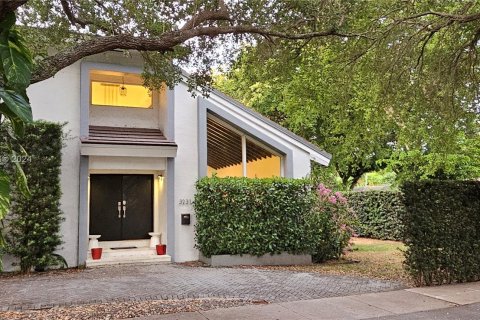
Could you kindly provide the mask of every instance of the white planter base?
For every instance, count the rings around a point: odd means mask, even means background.
[[[260,256],[256,256],[247,254],[241,255],[214,255],[209,258],[204,257],[201,253],[199,260],[214,267],[221,266],[255,265],[308,265],[312,264],[312,259],[311,255],[305,254],[296,254],[283,253],[279,254],[267,254]]]

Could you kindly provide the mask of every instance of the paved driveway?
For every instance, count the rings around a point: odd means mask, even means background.
[[[216,268],[190,267],[172,264],[161,265],[133,265],[101,267],[75,272],[67,272],[36,274],[32,276],[6,277],[0,279],[0,310],[34,309],[52,306],[117,301],[172,299],[212,297],[257,299],[272,302],[280,302],[321,298],[400,289],[403,285],[393,282],[343,276],[336,276],[297,272],[231,268]]]

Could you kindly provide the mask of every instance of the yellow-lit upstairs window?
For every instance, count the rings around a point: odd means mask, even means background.
[[[91,104],[98,106],[126,107],[141,108],[152,108],[152,91],[142,85],[142,80],[139,75],[108,71],[99,71],[91,71],[90,75],[91,83]]]

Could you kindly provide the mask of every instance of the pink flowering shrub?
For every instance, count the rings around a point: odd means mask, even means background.
[[[313,258],[315,262],[319,262],[335,258],[339,258],[349,243],[350,238],[353,234],[353,228],[357,221],[355,213],[348,206],[347,200],[341,192],[334,192],[322,184],[319,184],[316,190],[315,208],[308,217],[309,231],[309,236],[314,246],[313,253]]]

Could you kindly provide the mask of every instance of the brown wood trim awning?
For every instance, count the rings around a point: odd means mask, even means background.
[[[208,116],[207,121],[207,165],[215,169],[219,169],[234,165],[242,164],[242,148],[241,135],[233,131],[219,122]],[[251,141],[248,137],[246,142],[247,162],[249,162],[270,157],[273,155],[270,151],[264,149]]]
[[[81,142],[88,144],[106,144],[129,145],[163,146],[177,146],[175,142],[167,140],[160,129],[135,128],[119,127],[95,126],[89,126],[89,133],[88,137],[81,137]]]

